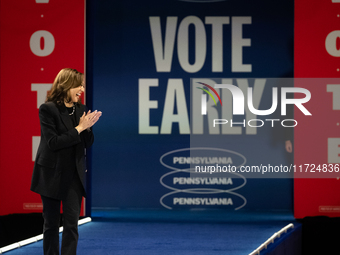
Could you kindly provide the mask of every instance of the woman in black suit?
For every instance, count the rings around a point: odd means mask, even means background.
[[[61,70],[56,77],[46,101],[39,109],[39,114],[41,129],[41,141],[37,152],[31,184],[31,190],[41,195],[43,206],[44,228],[44,240],[43,246],[45,255],[54,255],[59,254],[59,236],[60,206],[62,201],[63,217],[63,229],[61,254],[66,255],[75,255],[76,253],[78,238],[78,222],[81,206],[82,196],[86,197],[84,184],[86,171],[85,158],[85,149],[91,146],[94,139],[91,128],[98,120],[101,115],[100,111],[86,112],[85,106],[80,103],[80,97],[84,90],[84,79],[83,74],[73,69],[67,68]]]

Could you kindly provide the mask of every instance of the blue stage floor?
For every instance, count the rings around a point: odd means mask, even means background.
[[[104,255],[108,254],[127,255],[174,255],[199,255],[203,254],[212,255],[244,255],[249,254],[276,232],[290,223],[298,224],[290,213],[226,213],[206,211],[202,212],[193,211],[189,212],[159,211],[93,211],[93,222],[79,226],[79,234],[78,255]],[[42,241],[35,243],[4,253],[10,255],[24,254],[29,255],[37,255],[42,254]]]

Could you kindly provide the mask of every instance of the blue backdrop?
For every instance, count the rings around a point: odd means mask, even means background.
[[[293,32],[294,0],[280,1],[263,0],[187,1],[172,0],[166,1],[108,1],[88,1],[87,25],[89,29],[87,50],[88,64],[88,103],[94,109],[102,110],[103,116],[94,128],[95,142],[92,151],[91,173],[92,177],[92,208],[136,208],[191,209],[198,208],[236,210],[292,210],[293,182],[288,178],[225,178],[218,183],[188,183],[189,174],[185,172],[168,173],[174,170],[174,158],[190,157],[190,151],[181,149],[193,147],[192,141],[194,133],[190,117],[192,113],[192,99],[190,93],[193,87],[192,79],[213,79],[293,77]],[[226,143],[217,147],[239,153],[245,157],[248,165],[267,163],[287,165],[291,160],[284,150],[284,138],[280,129],[258,129],[255,134],[249,134],[244,127],[239,135],[225,134]],[[229,190],[238,186],[237,193],[195,194],[177,191],[182,189],[203,188]],[[268,109],[271,104],[271,86],[264,89],[259,109]],[[179,149],[168,159],[170,168],[162,164],[161,157]],[[249,86],[253,86],[253,80],[249,79]],[[209,132],[206,126],[204,132]]]

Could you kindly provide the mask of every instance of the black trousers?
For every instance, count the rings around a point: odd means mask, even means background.
[[[43,216],[44,220],[43,237],[43,243],[44,255],[59,255],[59,236],[60,212],[60,207],[62,203],[63,215],[63,229],[61,251],[61,255],[76,255],[78,239],[78,223],[81,206],[83,188],[80,181],[79,176],[75,173],[72,183],[61,200],[59,200],[47,197],[41,195],[43,206]]]

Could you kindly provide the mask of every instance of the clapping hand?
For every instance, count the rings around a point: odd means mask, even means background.
[[[78,131],[78,133],[80,133],[85,130],[91,128],[99,119],[103,112],[95,110],[93,113],[90,109],[86,114],[85,111],[80,119],[79,124],[76,128]]]

